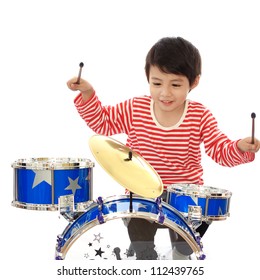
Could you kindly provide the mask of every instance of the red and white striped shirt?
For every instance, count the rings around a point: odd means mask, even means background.
[[[254,160],[254,154],[249,152],[243,153],[237,147],[237,141],[232,141],[218,129],[217,123],[211,112],[200,103],[188,100],[187,99],[184,112],[179,122],[174,127],[163,127],[156,120],[153,109],[153,101],[150,96],[137,97],[125,101],[114,106],[103,106],[96,95],[86,102],[83,101],[80,93],[75,99],[75,105],[80,115],[90,128],[96,133],[108,136],[121,133],[125,133],[128,136],[126,145],[139,154],[152,165],[159,175],[164,185],[180,183],[203,185],[203,169],[201,165],[201,153],[200,146],[202,142],[204,143],[205,151],[214,161],[221,165],[230,167],[249,162]]]

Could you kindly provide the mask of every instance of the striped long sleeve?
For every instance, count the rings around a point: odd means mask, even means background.
[[[217,123],[210,111],[201,104],[193,101],[187,100],[184,112],[182,117],[178,123],[172,127],[162,127],[156,120],[153,110],[153,101],[150,96],[139,97],[131,99],[113,106],[103,106],[95,94],[88,102],[83,102],[79,94],[75,100],[75,105],[80,115],[90,128],[97,134],[108,135],[123,133],[127,134],[127,141],[126,145],[138,153],[154,167],[165,185],[178,183],[203,184],[203,169],[201,165],[201,144],[204,143],[205,151],[216,163],[229,167],[249,162],[254,159],[254,154],[240,152],[237,146],[237,141],[232,141],[218,129]]]
[[[243,153],[238,149],[237,144],[238,140],[234,141],[229,140],[226,135],[225,135],[218,129],[216,120],[208,110],[204,113],[201,123],[202,138],[206,152],[214,161],[223,166],[232,167],[240,164],[249,162],[254,159],[254,154],[250,153]]]
[[[128,134],[131,124],[132,118],[131,114],[132,110],[132,100],[128,100],[115,106],[102,106],[95,93],[91,99],[84,103],[82,99],[80,94],[76,97],[74,102],[78,111],[80,115],[87,124],[95,133],[107,136],[122,133]]]

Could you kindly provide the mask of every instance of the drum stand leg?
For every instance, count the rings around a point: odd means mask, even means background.
[[[132,203],[133,198],[133,194],[130,190],[130,201],[129,212],[132,213],[133,211],[133,201]],[[132,159],[132,151],[129,151],[128,154],[128,158],[124,159],[124,161],[131,161]]]
[[[130,199],[129,212],[132,213],[133,211],[133,194],[134,193],[130,192]]]

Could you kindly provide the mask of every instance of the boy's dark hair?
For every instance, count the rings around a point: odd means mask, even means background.
[[[198,49],[194,46],[188,41],[180,37],[166,37],[161,39],[151,48],[146,57],[145,72],[149,83],[150,66],[156,66],[162,71],[166,73],[171,73],[179,75],[183,75],[187,77],[189,81],[190,85],[192,85],[196,77],[201,74],[201,57]]]

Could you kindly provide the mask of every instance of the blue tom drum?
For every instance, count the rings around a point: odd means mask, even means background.
[[[202,220],[209,221],[224,220],[230,215],[229,211],[230,205],[230,201],[232,194],[230,191],[223,189],[206,186],[191,184],[172,184],[167,187],[167,202],[179,211],[185,216],[188,216],[189,210],[189,206],[200,206],[202,211]]]
[[[76,209],[80,209],[85,208],[87,202],[92,200],[92,169],[95,165],[90,160],[82,158],[30,158],[28,159],[19,159],[12,164],[14,171],[14,198],[12,202],[12,205],[19,208],[34,210],[58,210],[59,197],[74,194],[74,203]]]

